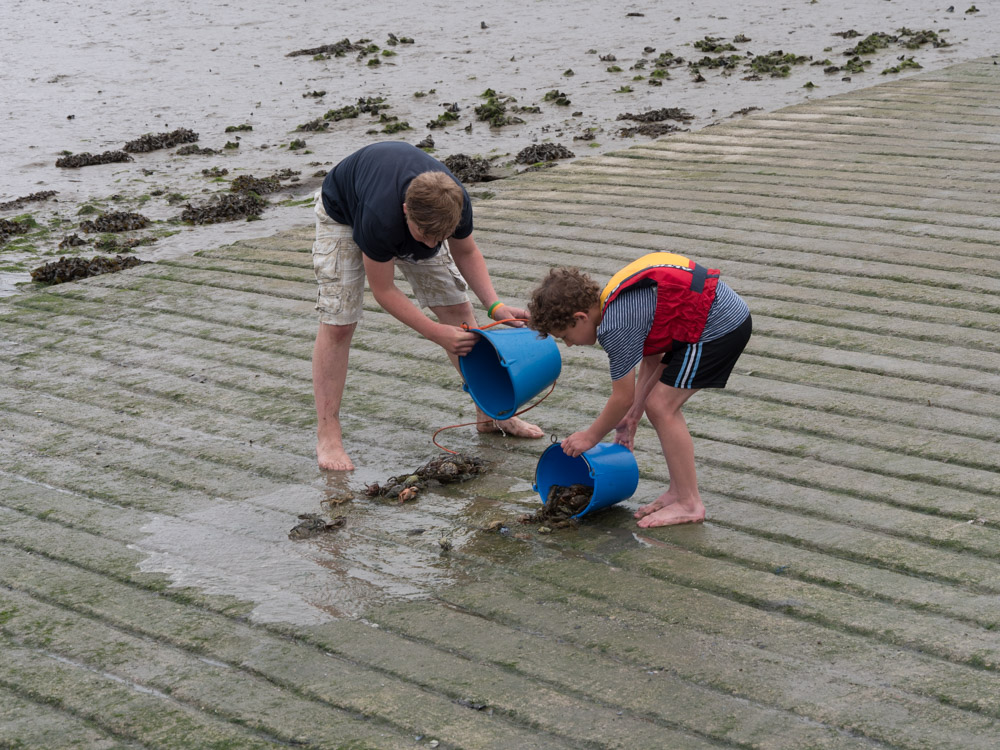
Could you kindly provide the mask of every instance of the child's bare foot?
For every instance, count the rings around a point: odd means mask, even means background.
[[[341,445],[333,445],[325,446],[319,443],[317,445],[317,456],[320,469],[338,471],[347,471],[356,469],[354,464]]]
[[[517,437],[536,439],[544,436],[544,431],[536,425],[524,421],[517,417],[504,420],[480,421],[477,426],[477,430],[481,433],[490,433],[499,432]]]
[[[634,514],[635,519],[642,518],[651,514],[673,503],[678,499],[678,495],[668,490],[652,502],[639,508]]]
[[[700,500],[685,502],[678,500],[662,508],[643,517],[638,523],[638,527],[645,528],[692,523],[699,523],[705,520],[705,508]]]

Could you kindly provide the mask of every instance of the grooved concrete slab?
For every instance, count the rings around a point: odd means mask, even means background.
[[[602,279],[644,251],[679,251],[721,270],[754,310],[755,335],[726,392],[698,394],[686,407],[708,514],[705,525],[639,532],[630,511],[659,494],[669,478],[654,432],[643,424],[636,440],[641,482],[633,500],[550,536],[515,520],[538,505],[530,483],[543,444],[476,435],[469,426],[441,434],[445,445],[486,457],[492,471],[466,484],[433,489],[405,507],[366,499],[364,484],[412,470],[438,453],[429,440],[435,429],[475,418],[456,374],[435,346],[412,335],[368,300],[352,354],[344,423],[358,471],[347,477],[321,475],[315,467],[310,358],[314,334],[311,227],[9,299],[0,313],[0,747],[115,747],[534,748],[997,748],[1000,740],[1000,112],[1000,64],[985,59],[488,185],[477,191],[477,233],[502,298],[522,301],[550,265],[575,265]],[[555,392],[531,416],[558,437],[589,423],[610,391],[601,351],[572,349]],[[347,491],[347,527],[314,540],[288,540],[296,518]],[[483,530],[499,518],[510,533]]]

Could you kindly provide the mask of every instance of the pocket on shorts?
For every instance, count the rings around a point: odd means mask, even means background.
[[[340,252],[343,242],[342,238],[326,232],[321,237],[318,230],[316,239],[313,244],[312,253],[313,268],[318,281],[340,279]]]
[[[323,232],[318,226],[316,239],[313,245],[312,254],[313,269],[318,285],[317,310],[334,314],[342,312],[344,304],[343,252],[347,249],[346,245],[350,240],[350,235],[344,236],[339,232]]]

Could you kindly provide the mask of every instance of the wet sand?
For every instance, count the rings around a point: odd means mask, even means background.
[[[3,219],[30,214],[40,227],[21,240],[0,246],[0,295],[14,293],[32,267],[66,254],[93,255],[91,244],[61,251],[57,243],[87,218],[79,209],[138,211],[155,223],[137,236],[156,237],[156,243],[135,248],[139,258],[154,260],[187,255],[203,248],[310,223],[309,196],[329,168],[345,155],[372,140],[401,139],[416,144],[431,135],[438,158],[460,153],[490,157],[496,165],[511,164],[518,151],[532,144],[562,144],[578,157],[617,150],[650,139],[644,135],[622,136],[618,115],[674,106],[692,113],[692,122],[674,124],[696,130],[732,119],[753,108],[766,111],[919,72],[915,67],[883,76],[881,72],[909,56],[926,71],[995,52],[996,19],[985,4],[977,14],[936,1],[775,4],[758,0],[738,5],[718,0],[661,7],[654,4],[539,2],[450,4],[446,3],[291,3],[248,10],[173,0],[154,6],[127,0],[110,9],[101,4],[15,0],[6,11],[0,47],[0,88],[4,93],[0,204],[43,190],[57,190],[56,198],[0,212]],[[177,221],[185,204],[201,204],[240,175],[268,176],[285,169],[295,172],[258,220],[190,227]],[[61,154],[114,150],[145,133],[160,133],[186,127],[200,134],[197,145],[221,151],[215,156],[178,156],[175,148],[137,154],[134,161],[63,170],[54,166]],[[865,58],[873,63],[861,74],[824,73],[823,59],[842,66],[847,49],[872,32],[896,33],[901,28],[936,31],[951,46],[910,50],[893,45]],[[301,132],[296,128],[369,95],[386,99],[388,124],[368,115],[330,123],[326,132]],[[540,112],[518,114],[524,123],[495,128],[475,117],[487,89]],[[707,54],[693,45],[708,36],[730,44],[739,34],[749,39],[733,46],[746,59],[731,71],[687,66]],[[746,61],[778,49],[813,60],[793,66],[788,77],[747,80]],[[363,57],[287,56],[294,51],[345,40],[378,44],[379,51]],[[685,59],[660,86],[649,85],[654,61],[666,51]],[[442,129],[427,126],[456,104],[458,119]],[[561,107],[544,98],[554,90],[570,101]],[[391,123],[408,123],[413,129],[384,133]],[[851,28],[863,35],[855,40],[833,35]],[[288,148],[294,139],[306,141],[303,149]],[[391,35],[414,42],[390,44]],[[253,130],[225,131],[246,125]]]

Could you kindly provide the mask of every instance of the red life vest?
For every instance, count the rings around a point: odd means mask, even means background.
[[[694,343],[699,340],[704,329],[715,295],[720,271],[708,269],[680,255],[660,252],[648,254],[636,260],[615,274],[601,293],[602,312],[624,290],[637,284],[655,282],[657,290],[657,300],[653,323],[643,349],[643,356],[666,352],[671,349],[674,341]]]

